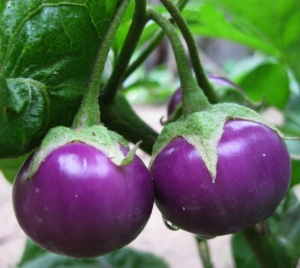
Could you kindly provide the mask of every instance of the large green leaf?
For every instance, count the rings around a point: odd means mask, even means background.
[[[290,67],[300,84],[300,69],[298,65],[300,58],[299,48],[300,46],[300,1],[296,0],[283,1],[279,0],[246,0],[242,1],[230,0],[202,0],[200,5],[189,6],[185,12],[182,12],[190,25],[193,33],[205,36],[227,39],[253,48],[275,56]]]
[[[247,94],[252,101],[258,102],[263,100],[264,106],[273,106],[281,109],[285,108],[288,101],[290,90],[290,86],[288,74],[286,68],[281,64],[271,59],[264,58],[260,57],[251,57],[246,59],[242,60],[235,64],[232,68],[230,72],[230,76]]]
[[[64,1],[54,0],[27,0],[21,1],[11,0],[6,2],[6,7],[0,10],[0,54],[2,54],[7,86],[4,85],[2,72],[2,81],[0,85],[0,158],[17,157],[29,151],[36,146],[49,128],[58,125],[70,125],[79,106],[92,68],[97,51],[111,19],[120,0],[103,1],[95,0],[68,0]]]
[[[93,267],[102,268],[129,268],[133,267],[150,268],[167,268],[168,266],[164,261],[164,260],[152,254],[144,252],[134,250],[126,247],[101,257],[90,259],[86,259],[78,260],[74,258],[63,256],[58,255],[50,253],[42,249],[35,244],[31,240],[27,240],[25,251],[21,260],[17,267],[26,268],[41,268],[39,267],[48,268],[63,268],[67,267],[74,268],[95,268]]]

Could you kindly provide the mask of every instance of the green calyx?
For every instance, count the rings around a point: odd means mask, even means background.
[[[30,165],[25,179],[28,180],[34,176],[37,171],[44,160],[56,149],[69,143],[76,142],[81,142],[94,147],[103,153],[116,165],[121,166],[131,164],[134,158],[136,150],[137,150],[138,144],[130,151],[129,151],[125,157],[120,148],[120,144],[126,147],[129,147],[128,143],[123,137],[116,133],[108,130],[107,128],[101,125],[96,125],[88,128],[78,129],[73,130],[69,128],[63,127],[56,127],[51,129],[46,136],[41,144],[39,148],[36,152],[32,161]]]
[[[218,151],[217,153],[218,144],[224,131],[224,126],[227,121],[233,119],[238,119],[261,123],[269,127],[278,133],[282,138],[282,135],[278,129],[268,123],[257,113],[249,108],[232,103],[223,103],[219,104],[213,105],[209,111],[203,111],[194,113],[186,118],[181,118],[177,121],[169,124],[165,126],[162,132],[159,136],[153,148],[152,159],[151,157],[150,168],[156,156],[175,138],[182,137],[189,143],[194,146],[199,153],[212,177],[212,182],[214,183],[216,179],[217,173]]]

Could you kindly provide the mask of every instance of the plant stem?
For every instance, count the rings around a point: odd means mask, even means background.
[[[135,10],[131,26],[117,61],[112,74],[104,90],[104,96],[106,101],[112,102],[117,92],[120,87],[124,77],[131,57],[139,40],[144,28],[147,21],[147,16],[146,12],[147,2],[146,0],[135,0]]]
[[[197,237],[196,237],[198,249],[199,254],[204,268],[212,268],[213,266],[212,262],[211,261],[209,249],[208,244],[209,243],[205,240],[201,239]]]
[[[93,69],[91,73],[84,97],[80,108],[74,119],[72,128],[82,128],[100,124],[100,112],[98,98],[102,76],[103,71],[108,54],[111,46],[114,40],[115,35],[125,13],[129,4],[130,0],[123,0],[118,7],[104,36],[99,48]]]
[[[165,35],[164,31],[160,29],[152,40],[148,45],[147,47],[139,56],[128,68],[125,75],[124,80],[132,74],[144,61],[155,49],[162,41]],[[183,10],[188,1],[189,0],[179,0],[177,4],[178,10]]]
[[[173,3],[171,0],[160,0],[171,15],[175,22],[179,28],[186,42],[190,54],[190,58],[196,77],[199,86],[202,88],[210,103],[217,103],[218,99],[216,94],[214,90],[208,80],[203,69],[199,56],[198,48],[195,40],[186,22],[182,16],[178,8]]]
[[[210,104],[205,96],[203,92],[197,85],[192,75],[187,58],[186,57],[185,51],[180,39],[175,29],[171,23],[167,20],[158,12],[148,7],[147,11],[150,18],[154,20],[164,31],[168,37],[172,47],[176,61],[177,67],[182,89],[182,98],[183,112],[183,116],[186,117],[191,114],[203,110],[207,110],[210,108]]]

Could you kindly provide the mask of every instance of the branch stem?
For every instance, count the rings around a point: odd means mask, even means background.
[[[213,266],[213,264],[212,264],[209,250],[208,243],[206,240],[201,239],[197,237],[196,236],[197,245],[199,254],[204,268],[212,268]]]
[[[155,35],[154,37],[151,41],[146,48],[139,56],[128,68],[125,75],[124,80],[132,74],[145,60],[157,47],[162,41],[165,35],[164,31],[160,29]],[[177,4],[178,10],[182,11],[189,0],[179,0]]]
[[[98,51],[94,66],[90,76],[85,95],[80,108],[74,119],[72,128],[82,128],[100,124],[100,112],[98,98],[99,94],[102,75],[107,57],[111,46],[114,40],[115,35],[129,4],[130,0],[123,0],[119,5],[112,19],[110,24],[100,45]]]
[[[198,84],[202,89],[210,102],[214,104],[218,102],[217,96],[213,88],[209,82],[206,76],[199,57],[198,47],[194,38],[186,22],[182,16],[179,9],[173,3],[171,0],[160,0],[165,7],[169,12],[175,22],[179,28],[185,40],[188,47],[191,62],[194,69],[195,74]]]
[[[135,0],[135,9],[133,19],[127,36],[121,51],[118,57],[116,64],[109,80],[107,84],[104,89],[104,97],[107,102],[112,102],[114,98],[124,79],[127,68],[131,57],[137,45],[144,28],[148,19],[146,14],[147,0]]]
[[[197,85],[192,75],[187,58],[185,52],[184,48],[178,35],[176,30],[170,22],[164,18],[161,14],[154,10],[149,7],[147,10],[149,17],[153,20],[163,29],[169,40],[171,44],[174,54],[178,70],[179,77],[182,89],[182,98],[183,112],[183,116],[186,117],[191,114],[203,110],[208,110],[211,106],[203,92]]]

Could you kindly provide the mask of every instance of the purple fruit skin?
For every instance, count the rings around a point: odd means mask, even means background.
[[[153,185],[151,177],[146,167],[137,156],[130,165],[118,167],[100,151],[91,146],[81,143],[70,143],[57,149],[48,156],[31,180],[23,181],[32,157],[25,162],[18,174],[13,189],[13,203],[15,214],[22,229],[36,243],[47,250],[58,254],[81,258],[94,257],[109,253],[128,244],[138,236],[145,226],[152,212],[154,197]]]
[[[182,95],[182,89],[180,88],[178,88],[174,93],[171,98],[168,105],[167,110],[167,114],[169,118],[175,110],[177,106],[178,106],[181,101]]]
[[[218,236],[237,232],[268,218],[274,211],[287,192],[290,181],[290,158],[285,144],[275,131],[262,124],[240,120],[230,120],[225,125],[224,132],[218,146],[217,178],[214,183],[200,155],[184,138],[180,137],[172,141],[158,154],[153,163],[150,171],[153,178],[156,204],[165,218],[182,229],[197,235]]]

